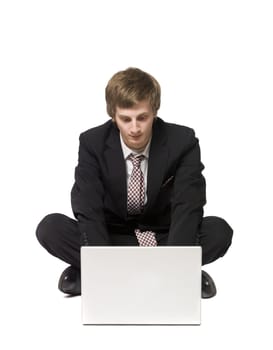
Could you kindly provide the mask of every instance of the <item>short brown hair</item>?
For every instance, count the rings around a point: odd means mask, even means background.
[[[115,115],[117,106],[123,108],[129,108],[133,106],[137,103],[146,99],[149,101],[153,111],[155,115],[160,107],[160,101],[161,89],[159,84],[156,79],[149,74],[137,68],[131,68],[131,67],[125,70],[117,72],[109,81],[106,87],[105,91],[105,95],[107,107],[107,112],[112,119]]]

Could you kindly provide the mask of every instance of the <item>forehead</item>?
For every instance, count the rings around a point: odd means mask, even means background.
[[[137,103],[133,106],[128,108],[118,107],[117,105],[116,110],[116,114],[120,116],[135,116],[146,113],[150,113],[152,112],[152,108],[149,102],[145,100]]]

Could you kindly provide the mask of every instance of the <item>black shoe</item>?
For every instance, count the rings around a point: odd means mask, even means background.
[[[206,299],[207,298],[211,298],[215,296],[217,292],[215,284],[213,280],[209,275],[209,274],[204,271],[202,271],[202,298]]]
[[[64,270],[60,277],[58,285],[59,290],[66,294],[69,294],[74,296],[82,294],[81,293],[81,283],[80,270],[72,266],[70,266]]]

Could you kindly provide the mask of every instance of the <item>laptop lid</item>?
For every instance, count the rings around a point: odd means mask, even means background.
[[[196,324],[200,324],[201,298],[201,247],[197,246],[192,247],[170,246],[144,247],[134,246],[83,246],[81,250],[82,315],[82,324]]]

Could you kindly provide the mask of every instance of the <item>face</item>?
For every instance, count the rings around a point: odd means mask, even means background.
[[[116,107],[116,112],[114,120],[116,124],[120,131],[123,140],[126,145],[131,149],[137,152],[143,151],[150,139],[152,132],[153,121],[155,117],[149,102],[145,100],[138,103],[132,107],[128,108],[124,108]]]

